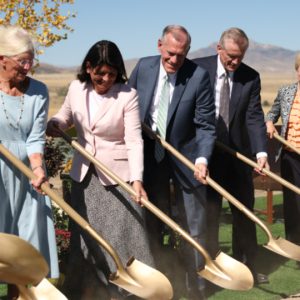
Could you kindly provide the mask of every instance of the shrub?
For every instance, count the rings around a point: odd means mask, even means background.
[[[46,138],[45,155],[45,162],[47,173],[49,177],[54,177],[60,175],[64,172],[65,174],[67,167],[69,170],[70,161],[71,161],[70,157],[72,157],[73,153],[71,146],[61,138]],[[70,239],[69,224],[69,219],[67,214],[58,207],[56,205],[52,204],[54,226],[55,226],[56,239],[58,255],[58,259],[61,267],[66,260],[69,252]],[[65,199],[66,197],[65,195],[69,195],[70,189],[70,180],[64,178],[63,187],[68,190],[63,192]]]
[[[56,240],[57,246],[58,258],[60,265],[67,260],[67,259],[69,252],[70,238],[71,234],[68,229],[69,225],[69,219],[67,215],[59,208],[55,206],[52,207],[53,211],[53,216],[55,227]]]

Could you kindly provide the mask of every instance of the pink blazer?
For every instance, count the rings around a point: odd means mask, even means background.
[[[141,135],[141,124],[139,115],[138,98],[136,90],[124,84],[115,84],[101,101],[100,108],[90,125],[88,114],[87,96],[91,86],[78,80],[74,80],[70,85],[65,101],[58,113],[51,118],[58,121],[62,129],[65,130],[74,124],[77,132],[78,141],[82,146],[99,160],[112,171],[126,181],[142,180],[143,170],[143,141]],[[70,176],[76,181],[81,182],[84,178],[88,170],[90,162],[75,150]],[[104,185],[116,184],[101,172],[97,170],[100,181]]]

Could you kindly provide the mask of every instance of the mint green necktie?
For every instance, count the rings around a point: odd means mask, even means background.
[[[170,100],[170,87],[167,75],[163,78],[163,82],[161,92],[159,99],[158,107],[157,124],[157,132],[164,140],[166,137],[166,130],[168,111]],[[165,152],[165,151],[162,145],[158,142],[157,142],[155,146],[155,157],[157,161],[158,162],[159,162],[164,158]]]
[[[220,93],[219,114],[217,125],[216,130],[217,128],[217,136],[218,140],[226,144],[228,144],[229,138],[229,112],[230,94],[229,77],[228,79],[229,75],[227,72],[223,75],[223,81],[221,87]]]

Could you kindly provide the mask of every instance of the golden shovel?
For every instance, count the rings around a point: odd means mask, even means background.
[[[275,139],[276,139],[283,144],[292,150],[296,153],[300,155],[300,150],[294,146],[289,142],[282,137],[277,133],[274,133],[273,135]]]
[[[160,272],[133,258],[128,261],[126,268],[123,267],[121,260],[116,252],[110,244],[105,240],[91,227],[89,223],[82,218],[77,212],[52,190],[47,184],[43,183],[40,188],[61,208],[77,223],[93,237],[112,257],[118,270],[110,276],[110,282],[137,296],[145,299],[162,300],[172,299],[173,295],[173,289],[168,279]],[[32,171],[21,161],[11,153],[0,143],[0,152],[15,166],[30,179],[35,179],[36,177]]]
[[[49,271],[48,264],[40,253],[30,244],[17,236],[10,234],[0,233],[0,281],[2,281],[10,284],[21,285],[36,285],[47,275]]]
[[[41,254],[30,244],[17,236],[10,234],[0,233],[0,280],[7,283],[16,285],[19,291],[19,296],[16,300],[66,300],[67,298],[59,291],[46,279],[44,277],[48,274],[49,270],[47,263]]]
[[[253,286],[253,277],[249,269],[245,265],[222,252],[220,252],[214,260],[211,259],[207,251],[198,243],[185,231],[181,227],[149,201],[142,197],[141,200],[142,205],[143,205],[161,220],[175,231],[177,232],[199,252],[201,253],[205,260],[205,265],[203,269],[196,272],[201,276],[215,284],[227,289],[238,290],[250,290]],[[116,182],[130,194],[136,196],[135,192],[132,187],[111,171],[92,155],[87,151],[77,142],[71,139],[71,137],[66,134],[61,130],[59,130],[62,137],[67,141],[80,153],[104,173]]]
[[[285,239],[280,237],[274,238],[271,232],[265,224],[254,214],[249,210],[241,203],[237,200],[230,197],[230,199],[225,196],[229,201],[256,223],[257,223],[268,236],[268,243],[263,246],[268,249],[278,254],[288,258],[300,261],[300,246],[297,245]],[[259,168],[259,165],[245,156],[238,152],[217,141],[216,145],[227,152],[255,168]],[[262,172],[269,176],[273,179],[278,181],[284,185],[288,187],[294,187],[295,189],[299,189],[297,187],[291,184],[283,179],[279,176],[270,171],[263,167]]]
[[[18,300],[67,300],[67,298],[57,289],[45,278],[36,286],[29,287],[17,285],[17,287],[19,291],[19,295],[17,299]]]

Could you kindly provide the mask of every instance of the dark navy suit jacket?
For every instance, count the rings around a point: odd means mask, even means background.
[[[215,107],[214,100],[208,73],[203,69],[199,67],[187,58],[178,72],[174,92],[168,112],[166,140],[181,153],[194,163],[196,158],[203,157],[210,159],[213,150],[215,138]],[[161,56],[150,57],[142,58],[137,64],[130,77],[129,84],[138,91],[140,107],[141,120],[146,123],[149,118],[149,114],[159,73],[160,63]],[[170,162],[175,176],[184,187],[191,188],[199,185],[199,182],[194,179],[193,172],[172,156],[170,155]],[[145,136],[145,161],[154,159],[153,155],[154,151],[150,141]]]
[[[259,152],[267,152],[266,141],[266,130],[263,111],[262,112],[260,93],[261,87],[259,74],[255,70],[243,63],[242,63],[234,73],[232,90],[229,111],[229,142],[231,147],[238,151],[243,153],[248,156],[252,156]],[[209,72],[211,85],[214,90],[217,67],[217,55],[207,57],[194,59],[194,62],[205,69]]]

